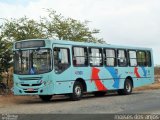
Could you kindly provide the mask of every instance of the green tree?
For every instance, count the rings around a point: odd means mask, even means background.
[[[10,68],[12,64],[12,55],[11,46],[11,42],[7,41],[8,40],[3,40],[2,38],[2,34],[0,37],[0,80],[1,82],[3,77],[2,76],[2,72],[6,72],[8,76],[8,68]],[[7,78],[7,82],[8,84],[8,80]]]
[[[43,29],[41,25],[36,21],[32,19],[28,19],[27,17],[21,17],[23,18],[15,19],[4,19],[3,18],[4,22],[0,27],[0,75],[3,72],[7,72],[8,75],[8,68],[10,68],[12,64],[12,46],[14,41],[17,41],[27,39],[45,38],[47,37],[45,36],[47,35],[43,34]],[[1,79],[3,77],[1,76],[0,76]]]
[[[104,43],[104,41],[93,36],[93,35],[98,33],[101,31],[97,29],[90,30],[88,26],[89,21],[85,21],[83,22],[70,18],[66,18],[60,14],[57,14],[56,11],[49,9],[47,11],[49,15],[48,16],[48,17],[41,18],[41,25],[46,29],[44,30],[48,32],[46,33],[49,39],[50,38],[55,38],[61,40],[70,40],[74,41],[89,42],[97,42]]]
[[[23,17],[18,19],[5,20],[5,21],[2,27],[1,31],[4,37],[8,40],[13,41],[17,41],[27,39],[45,38],[47,37],[45,36],[47,35],[43,34],[43,27],[36,21],[32,19],[30,19],[26,17]]]
[[[11,52],[13,42],[16,41],[28,39],[37,39],[35,38],[44,39],[42,38],[50,39],[69,40],[76,41],[91,42],[95,42],[104,43],[103,39],[99,39],[93,36],[96,34],[100,32],[100,30],[96,29],[90,30],[88,26],[89,21],[85,21],[83,22],[70,18],[66,18],[60,14],[58,14],[53,10],[49,9],[47,10],[48,14],[48,17],[40,17],[39,20],[30,19],[25,16],[18,19],[3,19],[4,21],[2,25],[0,27],[0,66],[1,74],[2,70],[7,72],[9,67],[11,66],[12,60],[12,50]]]
[[[103,39],[95,38],[97,37],[93,36],[101,31],[98,29],[96,29],[90,30],[88,26],[89,21],[85,21],[83,22],[70,18],[66,18],[60,14],[57,14],[56,11],[49,9],[46,11],[48,12],[48,16],[46,17],[40,17],[39,21],[27,18],[26,16],[18,19],[4,19],[4,22],[2,26],[1,27],[1,33],[2,33],[4,38],[11,41],[17,41],[27,39],[46,38],[64,40],[68,40],[86,42],[95,42],[104,43]]]

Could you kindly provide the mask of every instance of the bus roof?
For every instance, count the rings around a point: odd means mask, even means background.
[[[14,44],[18,42],[28,41],[33,40],[35,41],[36,40],[36,41],[41,40],[47,41],[51,43],[52,44],[60,44],[69,45],[80,46],[99,47],[113,48],[126,49],[139,49],[143,50],[141,49],[146,50],[152,50],[152,48],[141,47],[131,46],[116,45],[115,45],[104,43],[103,44],[101,43],[85,42],[80,42],[65,40],[61,40],[51,39],[25,39],[27,40],[16,41]]]

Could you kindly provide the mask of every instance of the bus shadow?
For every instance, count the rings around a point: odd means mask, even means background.
[[[33,99],[26,100],[16,101],[16,104],[48,104],[52,103],[54,104],[61,103],[70,102],[74,102],[76,101],[72,101],[68,96],[62,95],[55,95],[57,96],[53,96],[53,97],[50,101],[46,102],[45,100],[45,102],[41,100],[38,96],[31,98]],[[96,99],[99,98],[103,98],[118,97],[126,97],[129,95],[119,95],[115,92],[111,93],[107,93],[106,95],[102,96],[98,96],[98,97],[93,95],[93,94],[90,93],[83,96],[82,101],[84,100],[88,100],[96,98]],[[133,96],[134,98],[134,96],[139,94],[143,94],[143,91],[139,92],[134,92],[130,95],[128,96]]]
[[[103,96],[99,96],[89,95],[91,96],[87,95],[82,98],[84,99],[88,99],[99,98],[104,98],[117,97],[126,97],[129,95],[120,95],[116,93],[118,92],[110,92],[112,93],[107,93],[107,94]],[[131,96],[141,94],[143,94],[143,92],[134,92],[130,95],[129,96]]]

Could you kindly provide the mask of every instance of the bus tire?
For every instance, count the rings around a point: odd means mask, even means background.
[[[81,99],[83,95],[83,88],[82,84],[78,81],[76,81],[73,86],[73,93],[71,94],[70,95],[71,100],[76,101]]]
[[[52,97],[52,95],[39,95],[40,99],[43,101],[50,101]]]
[[[120,95],[123,95],[123,89],[120,89],[116,92]]]
[[[94,94],[96,97],[100,97],[105,95],[106,93],[106,91],[98,91],[94,92]]]
[[[126,79],[124,85],[124,89],[121,89],[117,91],[119,95],[128,95],[132,93],[133,86],[131,80],[130,79]]]

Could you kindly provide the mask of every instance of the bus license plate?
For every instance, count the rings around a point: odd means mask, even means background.
[[[32,88],[28,88],[27,91],[34,91],[34,89]]]

